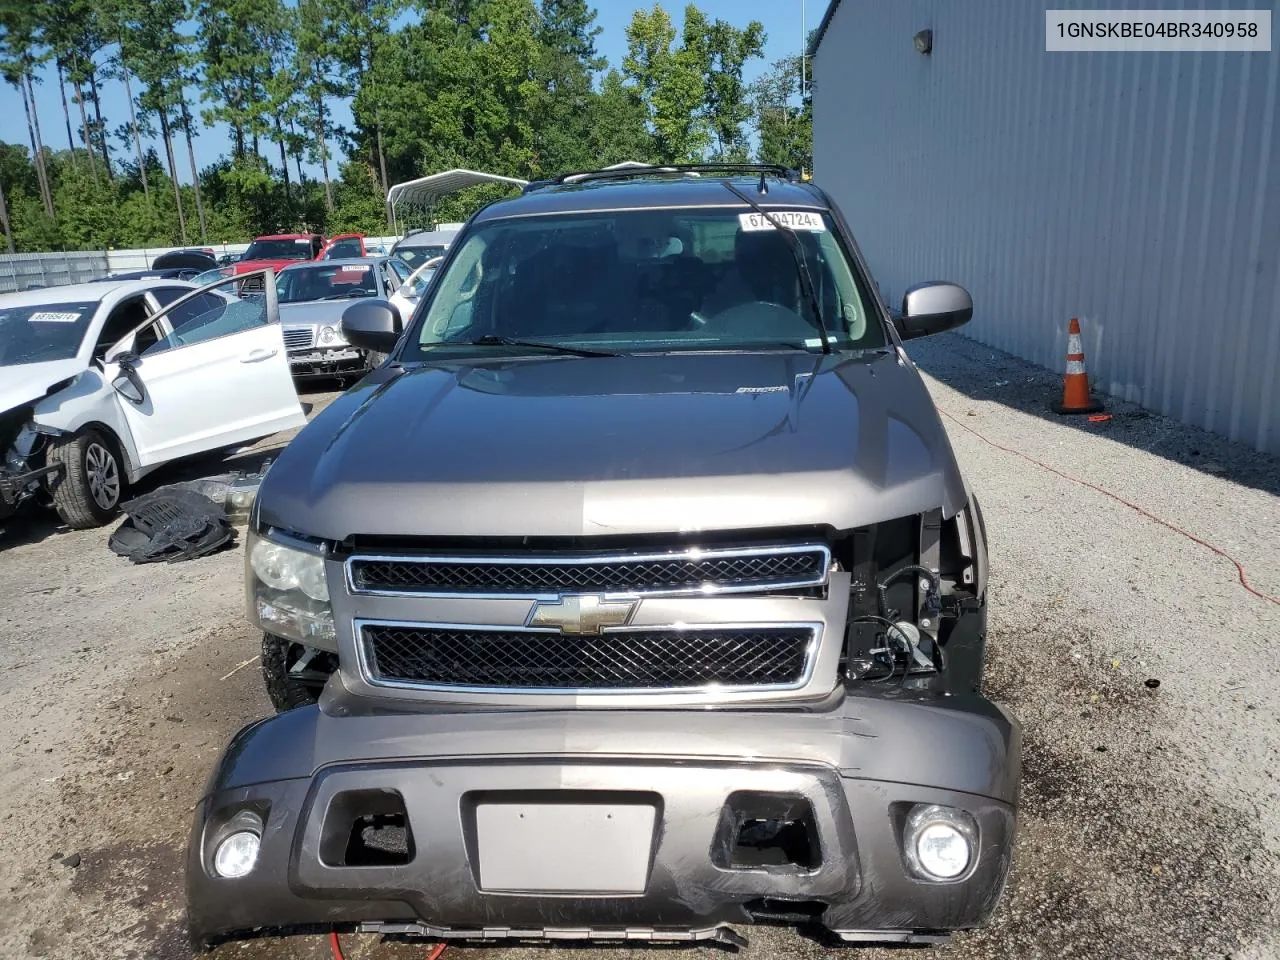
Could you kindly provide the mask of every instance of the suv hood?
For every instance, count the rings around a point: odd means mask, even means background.
[[[452,362],[405,370],[381,369],[335,401],[292,441],[267,473],[258,500],[261,523],[337,542],[353,535],[412,536],[531,536],[566,537],[827,525],[843,530],[940,507],[949,515],[963,506],[966,493],[944,430],[922,380],[905,356],[888,351],[859,357],[786,354],[693,354]]]
[[[78,375],[86,369],[87,363],[77,357],[68,359],[0,367],[0,412],[4,412],[43,398],[53,385]]]

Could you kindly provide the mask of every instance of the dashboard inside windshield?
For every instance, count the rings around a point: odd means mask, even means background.
[[[338,264],[326,266],[291,267],[278,275],[276,281],[277,296],[280,303],[290,303],[334,299],[369,297],[379,295],[372,264]]]
[[[403,360],[423,359],[443,345],[497,337],[602,347],[617,351],[741,348],[788,346],[812,349],[822,347],[814,299],[833,346],[846,349],[883,347],[885,335],[828,215],[816,210],[775,212],[779,221],[793,229],[800,250],[794,254],[771,220],[731,205],[723,208],[652,209],[497,219],[475,225],[460,242],[407,344]],[[805,290],[799,259],[812,280],[812,296]]]
[[[277,259],[310,260],[313,255],[312,242],[303,238],[290,239],[254,240],[247,248],[242,258],[247,261],[258,259]]]
[[[66,303],[38,304],[0,309],[0,367],[69,359],[75,357],[98,307],[98,302],[74,302]]]

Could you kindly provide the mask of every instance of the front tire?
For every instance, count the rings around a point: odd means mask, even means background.
[[[109,522],[117,515],[125,485],[122,462],[115,445],[100,431],[91,429],[72,437],[57,439],[51,443],[47,456],[48,465],[60,464],[63,472],[51,482],[50,489],[54,508],[63,522],[73,529],[88,529],[101,526]]]
[[[301,644],[263,633],[261,663],[263,678],[267,693],[275,709],[279,713],[316,703],[329,677],[337,668],[337,658],[334,654],[305,647]],[[310,652],[310,660],[303,669],[295,669]]]

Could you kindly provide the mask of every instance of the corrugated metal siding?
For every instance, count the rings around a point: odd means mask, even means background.
[[[148,270],[157,256],[183,247],[160,247],[99,251],[86,251],[0,255],[0,293],[15,292],[40,287],[52,287],[101,279],[109,274]],[[244,253],[249,243],[220,244],[194,245],[197,249],[208,246],[216,255]],[[388,252],[400,236],[365,237],[366,247],[381,247]]]
[[[1098,389],[1280,454],[1280,126],[1276,119],[1280,53],[1045,53],[1044,7],[1021,0],[842,0],[814,60],[815,178],[840,204],[891,303],[914,281],[948,278],[971,289],[976,311],[969,336],[1054,369],[1063,369],[1067,319],[1081,317],[1091,378]],[[1109,9],[1199,9],[1202,3],[1076,3],[1063,6]],[[932,56],[917,55],[911,38],[924,27],[935,31]],[[1265,0],[1234,0],[1232,8],[1271,7]]]
[[[107,256],[102,253],[78,252],[46,253],[20,254],[0,256],[0,293],[15,292],[44,287],[52,287],[98,279],[107,272]]]

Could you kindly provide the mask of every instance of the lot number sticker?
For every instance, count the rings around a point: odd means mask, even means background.
[[[789,227],[793,230],[826,231],[826,226],[820,213],[806,211],[769,211],[772,217],[785,227]],[[753,212],[738,215],[743,231],[755,231],[776,229],[769,219],[758,213]]]
[[[74,323],[80,319],[81,314],[77,312],[50,312],[46,311],[33,313],[28,317],[28,321],[34,323],[44,322],[65,323]]]

